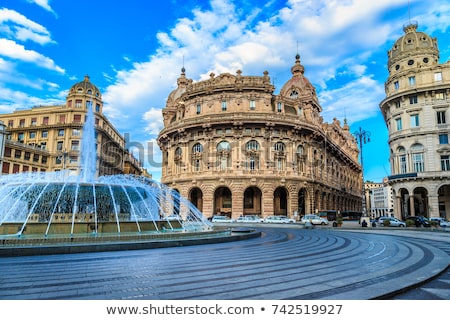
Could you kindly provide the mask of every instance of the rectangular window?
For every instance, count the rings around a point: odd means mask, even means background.
[[[42,150],[46,150],[46,142],[42,142],[40,146],[40,147]]]
[[[70,109],[72,106],[72,100],[70,100],[67,102],[67,105]]]
[[[450,156],[446,155],[445,156],[441,156],[441,167],[442,171],[450,171]]]
[[[8,123],[8,127],[13,127],[14,123],[14,121],[13,120],[9,120]]]
[[[73,142],[72,140],[71,146],[71,150],[79,150],[79,141],[75,140]]]
[[[423,155],[422,153],[418,153],[416,154],[412,154],[412,156],[414,172],[423,172],[424,170],[424,164]]]
[[[222,105],[222,111],[227,111],[227,102],[226,101],[222,101],[221,107]]]
[[[48,125],[49,123],[49,117],[44,117],[43,120],[43,125]]]
[[[444,92],[439,92],[435,93],[435,99],[438,100],[444,100],[445,96],[444,97]]]
[[[58,137],[63,137],[64,136],[65,130],[63,129],[59,129],[58,132]]]
[[[19,150],[15,150],[15,157],[16,159],[20,159],[21,157],[21,151]]]
[[[57,144],[57,149],[55,150],[59,151],[62,151],[63,149],[63,142],[62,141],[58,141]]]
[[[65,124],[65,117],[67,116],[63,115],[60,115],[59,118],[59,123],[61,124]]]
[[[199,103],[197,106],[196,113],[197,115],[201,114],[201,106]]]
[[[409,97],[410,104],[416,104],[418,103],[418,99],[416,95],[412,96]]]
[[[417,114],[415,114],[410,116],[411,122],[411,128],[419,127],[419,115]]]
[[[255,110],[256,109],[256,105],[255,100],[250,100],[250,110]]]
[[[279,102],[277,104],[277,112],[282,112],[282,104],[283,103]]]
[[[445,112],[446,111],[437,111],[437,124],[444,124],[446,123]]]
[[[32,139],[36,138],[36,132],[35,131],[31,131],[30,133],[29,131],[29,138]]]
[[[76,164],[78,161],[78,157],[76,156],[70,156],[69,159],[69,163],[72,164]]]
[[[72,129],[72,136],[80,136],[81,134],[81,133],[80,129]]]
[[[76,115],[78,114],[74,115],[74,122],[77,123],[81,123],[81,115]]]
[[[406,155],[400,155],[399,157],[399,161],[400,173],[403,174],[407,172]]]
[[[23,143],[24,139],[24,134],[25,133],[21,132],[19,133],[18,134],[18,142]]]
[[[402,129],[402,120],[401,118],[397,118],[396,120],[395,118],[397,131],[403,130]]]
[[[409,87],[410,86],[415,86],[416,82],[415,76],[412,76],[408,78]]]
[[[47,162],[47,157],[46,156],[42,156],[41,162],[42,164],[46,164]]]
[[[4,157],[11,157],[11,148],[7,147],[5,147],[4,153]]]
[[[33,154],[33,162],[39,162],[39,155],[37,154]]]
[[[399,90],[399,83],[400,82],[396,81],[395,80],[394,85],[395,90]]]
[[[76,100],[75,103],[75,107],[78,108],[82,108],[82,100]]]
[[[440,72],[436,72],[434,75],[434,80],[437,82],[442,81],[442,73]]]
[[[48,131],[42,131],[41,134],[41,138],[47,138],[48,136]]]
[[[439,134],[439,144],[448,144],[448,134]]]
[[[30,152],[25,152],[24,155],[24,160],[30,160],[31,155]]]
[[[37,118],[32,118],[31,121],[31,126],[36,126],[37,122]]]
[[[20,119],[19,122],[19,127],[24,127],[25,125],[25,119]]]
[[[400,100],[396,100],[395,102],[395,106],[397,109],[401,107],[401,105]]]

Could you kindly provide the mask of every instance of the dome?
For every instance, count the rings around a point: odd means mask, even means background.
[[[307,97],[311,98],[316,96],[315,89],[308,79],[304,75],[304,66],[300,62],[300,56],[301,55],[297,54],[295,63],[293,67],[291,68],[292,78],[286,82],[280,91],[280,95],[286,97],[293,99],[297,99],[301,97]]]
[[[85,75],[84,80],[73,85],[70,90],[68,94],[78,94],[76,93],[85,94],[92,94],[98,97],[101,97],[100,91],[95,85],[90,82],[90,77],[87,75]]]
[[[389,67],[395,63],[402,59],[409,59],[411,65],[416,62],[410,58],[414,56],[419,56],[424,58],[424,63],[433,62],[437,63],[439,59],[439,52],[437,44],[437,39],[432,37],[425,33],[417,31],[418,23],[407,23],[403,28],[405,34],[396,41],[392,48],[388,53],[389,59]]]

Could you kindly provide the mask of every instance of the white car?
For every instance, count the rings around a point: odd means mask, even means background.
[[[263,221],[265,220],[256,215],[244,215],[246,216],[241,216],[235,221],[238,222],[256,223],[264,222]]]
[[[396,218],[392,217],[382,217],[383,219],[380,218],[380,226],[384,226],[384,221],[389,221],[389,226],[392,227],[406,227],[406,223]]]
[[[264,223],[277,223],[284,224],[291,223],[295,223],[295,220],[287,217],[288,216],[276,215],[274,216],[269,216],[264,219]]]
[[[228,223],[235,222],[235,220],[228,217],[229,216],[216,215],[215,217],[214,215],[211,221],[211,222],[216,223]]]
[[[300,223],[304,224],[308,222],[309,222],[314,225],[328,225],[329,223],[328,219],[320,217],[320,216],[312,214],[307,215],[303,216],[300,222]]]
[[[440,227],[450,227],[450,222],[448,221],[443,218],[439,217],[433,217],[429,219],[431,220],[429,221],[435,221],[439,223]]]

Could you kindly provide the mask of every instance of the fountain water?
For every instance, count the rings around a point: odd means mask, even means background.
[[[95,177],[96,171],[96,152],[94,118],[92,104],[89,104],[86,122],[83,129],[81,156],[81,172],[79,176],[68,175],[66,171],[37,173],[24,173],[0,176],[0,239],[13,236],[24,237],[28,236],[63,237],[81,235],[115,235],[135,233],[160,233],[190,231],[196,232],[212,230],[212,226],[196,207],[173,190],[162,184],[148,178],[124,175],[106,176]]]

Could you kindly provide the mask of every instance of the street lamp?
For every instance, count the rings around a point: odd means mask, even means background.
[[[1,120],[0,123],[0,176],[2,173],[3,160],[5,144],[6,129],[6,126]]]
[[[360,157],[362,176],[362,216],[366,217],[367,215],[365,191],[364,175],[363,154],[363,144],[370,142],[370,137],[371,133],[367,131],[363,130],[360,126],[359,131],[354,132],[357,142],[359,142],[360,152]]]

